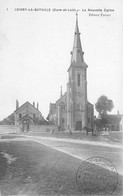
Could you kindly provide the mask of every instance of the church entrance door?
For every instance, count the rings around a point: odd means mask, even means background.
[[[76,130],[82,130],[82,121],[76,121],[75,131]]]

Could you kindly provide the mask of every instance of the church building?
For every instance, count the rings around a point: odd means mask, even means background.
[[[80,38],[80,34],[78,24],[78,16],[76,13],[76,23],[74,37],[73,49],[71,53],[71,61],[70,65],[68,69],[68,77],[67,90],[62,96],[62,87],[61,89],[61,93],[60,98],[55,102],[57,103],[50,103],[49,118],[49,120],[55,123],[55,125],[61,128],[61,130],[66,130],[70,129],[71,131],[84,129],[84,127],[93,128],[94,117],[94,113],[93,104],[89,103],[87,97],[87,71],[88,65],[85,63],[84,58],[84,52],[83,52]]]

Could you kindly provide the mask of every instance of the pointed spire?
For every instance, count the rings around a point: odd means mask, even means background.
[[[62,85],[61,88],[60,97],[62,97]]]
[[[76,24],[75,33],[79,33],[78,22],[78,12],[76,10]]]
[[[71,53],[72,57],[71,55],[71,64],[74,63],[80,63],[84,61],[83,56],[84,52],[82,50],[80,36],[78,24],[78,14],[76,11],[76,22],[75,31],[74,38],[73,51]]]
[[[78,23],[78,11],[76,11],[76,23]]]

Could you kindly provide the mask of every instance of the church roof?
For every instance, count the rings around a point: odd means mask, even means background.
[[[57,105],[65,104],[66,106],[66,91],[56,102]]]

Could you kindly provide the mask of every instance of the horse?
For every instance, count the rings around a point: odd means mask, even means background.
[[[88,136],[88,132],[91,132],[93,136],[94,134],[94,129],[91,129],[87,127],[84,127],[85,131],[86,129],[86,133]]]

